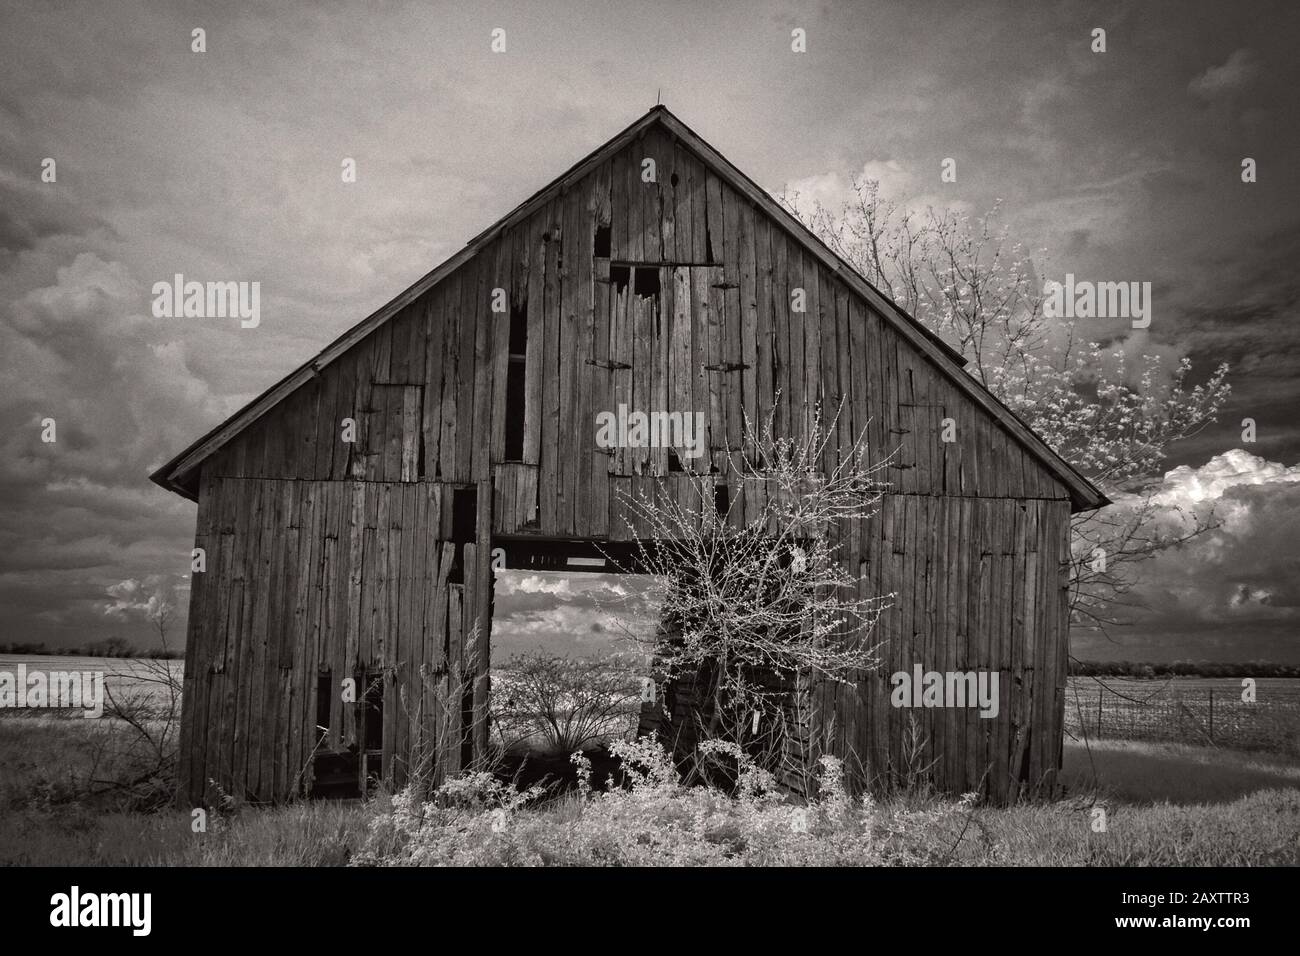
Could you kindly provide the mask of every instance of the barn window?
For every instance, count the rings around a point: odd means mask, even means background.
[[[617,293],[624,293],[630,284],[634,293],[642,298],[657,298],[661,291],[660,270],[658,266],[623,263],[611,265],[610,272],[610,281]]]
[[[508,366],[507,370],[506,393],[505,440],[504,457],[506,461],[521,461],[523,456],[525,405],[526,354],[527,346],[527,300],[523,303],[512,305],[510,321]]]

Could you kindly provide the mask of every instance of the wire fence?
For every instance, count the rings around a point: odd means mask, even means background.
[[[1245,750],[1266,750],[1300,755],[1300,700],[1291,699],[1243,702],[1240,693],[1210,688],[1171,690],[1145,697],[1132,696],[1103,683],[1072,685],[1066,701],[1065,728],[1075,738],[1153,740],[1228,747]]]

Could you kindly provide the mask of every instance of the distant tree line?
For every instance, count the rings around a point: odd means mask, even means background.
[[[1100,676],[1157,679],[1178,676],[1225,678],[1300,678],[1300,665],[1291,665],[1265,661],[1257,661],[1234,663],[1183,660],[1161,663],[1149,663],[1125,661],[1084,661],[1070,660],[1070,676]]]
[[[122,637],[114,636],[77,646],[50,647],[40,642],[0,642],[0,654],[99,657],[113,658],[178,659],[183,658],[183,651],[159,648],[139,649]]]

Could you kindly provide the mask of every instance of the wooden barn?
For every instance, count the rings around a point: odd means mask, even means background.
[[[179,769],[184,797],[198,804],[222,792],[257,800],[351,791],[376,774],[400,785],[418,767],[443,778],[472,762],[487,746],[494,548],[510,567],[556,569],[631,538],[618,491],[685,496],[691,470],[725,485],[729,459],[744,453],[743,420],[773,420],[778,435],[804,435],[817,406],[844,409],[837,427],[892,455],[887,494],[876,517],[840,532],[863,594],[899,594],[877,629],[885,664],[857,685],[815,687],[812,728],[823,750],[844,756],[858,784],[899,772],[913,720],[927,743],[921,761],[938,787],[1010,800],[1027,785],[1050,784],[1060,764],[1067,649],[1066,563],[1071,512],[1103,506],[1107,500],[963,370],[963,359],[849,268],[766,193],[666,109],[657,106],[155,473],[152,480],[198,503],[196,541],[206,569],[194,574],[188,627]],[[661,448],[603,448],[596,441],[595,416],[620,407],[704,413],[708,440],[698,458]],[[998,672],[998,716],[966,708],[903,708],[890,705],[890,674],[925,670]],[[746,490],[731,488],[735,520],[744,520]],[[956,423],[956,441],[938,439],[944,418]],[[792,291],[803,290],[805,311],[792,308]]]

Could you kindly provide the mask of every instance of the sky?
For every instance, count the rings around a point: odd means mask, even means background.
[[[161,585],[185,585],[195,506],[147,482],[149,472],[425,273],[544,184],[660,100],[763,187],[837,203],[856,174],[878,179],[887,198],[981,212],[1000,200],[1001,220],[1053,276],[1152,282],[1154,309],[1149,330],[1100,329],[1132,350],[1192,359],[1194,380],[1228,361],[1233,394],[1218,424],[1173,448],[1158,490],[1170,506],[1232,512],[1220,531],[1151,564],[1141,592],[1148,605],[1114,657],[1211,649],[1201,656],[1297,658],[1300,574],[1295,547],[1300,498],[1300,331],[1296,310],[1300,232],[1294,53],[1300,10],[1292,3],[924,3],[669,2],[285,3],[9,2],[0,9],[0,576],[0,642],[84,643],[116,633],[144,643],[150,595]],[[198,280],[260,281],[262,323],[153,317],[151,286],[177,273]],[[1241,182],[1242,158],[1256,160],[1257,183]],[[56,419],[58,441],[41,442],[43,418]],[[940,182],[943,159],[955,159],[957,182]],[[1244,417],[1256,419],[1257,442],[1242,442]],[[357,182],[341,182],[343,159],[356,161]],[[793,29],[806,31],[807,52],[791,51]],[[1094,28],[1106,30],[1106,52],[1092,52]],[[493,29],[505,30],[506,51],[491,51]],[[206,52],[192,51],[193,29],[205,30]],[[44,159],[55,159],[55,182],[41,181]]]

